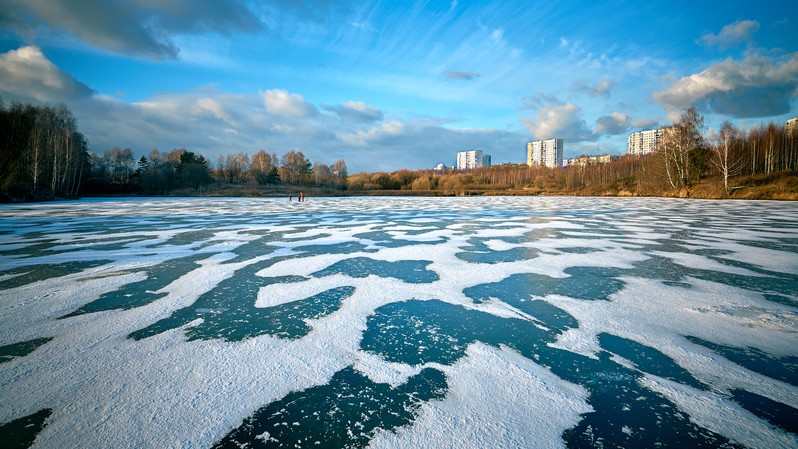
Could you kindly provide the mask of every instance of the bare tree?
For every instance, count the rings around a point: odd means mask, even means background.
[[[262,185],[267,184],[274,184],[280,181],[276,173],[276,165],[278,161],[275,154],[270,154],[263,150],[261,150],[253,156],[250,172],[251,172],[251,176],[257,183]]]
[[[244,180],[249,171],[249,164],[250,166],[249,156],[243,152],[239,152],[237,153],[232,153],[227,155],[225,159],[225,165],[224,169],[225,179],[232,184],[239,183]]]
[[[281,162],[280,176],[283,182],[290,185],[299,185],[303,180],[304,176],[311,173],[311,163],[307,160],[302,152],[292,150],[283,155]]]
[[[330,166],[331,173],[334,179],[335,187],[340,188],[345,188],[347,184],[348,173],[346,164],[344,160],[338,160]]]
[[[718,170],[723,178],[724,190],[727,196],[730,194],[729,183],[730,177],[739,175],[747,164],[740,150],[741,144],[741,132],[728,121],[724,121],[719,132],[714,137],[714,144],[711,148],[714,154],[714,158],[710,160]]]
[[[313,170],[312,170],[315,183],[320,186],[325,186],[331,183],[332,172],[329,166],[322,163],[316,162],[313,166]]]
[[[700,176],[699,158],[704,147],[704,139],[701,133],[704,127],[703,116],[697,112],[696,107],[692,106],[680,116],[679,120],[670,127],[665,128],[663,134],[663,140],[658,150],[663,159],[665,170],[669,183],[672,188],[689,186],[695,177]]]

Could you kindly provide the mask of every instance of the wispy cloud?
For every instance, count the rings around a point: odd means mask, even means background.
[[[552,94],[548,93],[540,92],[535,92],[537,93],[527,96],[523,97],[519,105],[519,109],[524,110],[535,110],[545,105],[560,102],[556,96]]]
[[[480,77],[480,74],[478,73],[467,71],[463,71],[445,70],[441,75],[445,78],[456,80],[472,80]]]

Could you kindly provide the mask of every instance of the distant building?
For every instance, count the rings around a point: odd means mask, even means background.
[[[798,133],[798,117],[790,119],[785,122],[785,128],[787,135],[791,135],[794,133]]]
[[[445,164],[441,163],[438,163],[434,169],[434,173],[439,174],[444,174],[446,170],[446,168]]]
[[[550,139],[530,142],[527,147],[527,163],[529,166],[562,167],[563,163],[563,154],[564,146],[563,139]]]
[[[656,152],[657,148],[662,144],[665,133],[667,129],[663,128],[635,132],[629,135],[627,140],[628,146],[628,154],[633,155],[644,155]]]
[[[585,166],[605,163],[609,163],[613,161],[618,159],[618,156],[611,155],[607,154],[608,155],[601,155],[591,156],[585,155],[574,158],[567,159],[563,161],[563,166],[578,166],[582,167]]]
[[[470,150],[470,151],[457,152],[456,169],[459,170],[469,170],[485,166],[491,166],[491,156],[486,154],[481,150]]]

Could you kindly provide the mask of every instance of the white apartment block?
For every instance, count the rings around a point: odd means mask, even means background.
[[[652,130],[640,131],[630,134],[627,141],[628,143],[628,154],[633,155],[643,155],[655,152],[662,142],[665,129],[654,129]]]
[[[794,133],[798,133],[798,117],[790,119],[785,122],[785,129],[788,136],[793,134]]]
[[[470,151],[457,152],[456,169],[459,170],[468,170],[491,165],[491,155],[485,155],[482,150],[470,150]]]
[[[564,148],[563,139],[549,139],[547,140],[541,140],[528,143],[527,150],[527,163],[529,166],[562,167],[563,163],[563,150]]]
[[[583,167],[591,165],[595,165],[605,163],[611,163],[619,157],[607,154],[606,155],[586,156],[582,156],[568,159],[563,161],[563,166],[576,166]]]

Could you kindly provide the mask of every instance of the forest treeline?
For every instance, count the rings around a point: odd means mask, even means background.
[[[309,161],[300,150],[291,150],[281,156],[261,150],[252,157],[242,151],[220,156],[214,164],[202,156],[182,147],[164,153],[154,148],[148,155],[136,158],[130,149],[113,148],[101,154],[91,154],[72,114],[65,106],[37,106],[15,103],[7,105],[0,100],[0,196],[3,201],[25,201],[56,198],[72,198],[88,194],[277,195],[303,190],[319,195],[367,194],[432,195],[527,194],[743,197],[798,199],[798,132],[788,133],[784,126],[773,124],[763,125],[744,131],[725,121],[718,130],[706,130],[702,116],[691,107],[664,134],[663,142],[655,153],[643,156],[627,155],[608,163],[594,163],[561,168],[531,167],[524,164],[506,164],[465,171],[402,170],[386,172],[348,174],[346,164],[342,159],[330,164]]]
[[[301,151],[290,150],[278,158],[276,154],[261,150],[252,157],[242,151],[219,157],[214,166],[202,156],[182,148],[164,152],[154,149],[147,155],[136,160],[130,149],[113,148],[102,155],[89,155],[89,177],[83,193],[132,193],[137,192],[149,195],[160,195],[188,188],[199,194],[206,194],[237,186],[247,189],[276,192],[291,188],[320,187],[339,190],[346,188],[347,168],[343,159],[329,165],[319,162],[311,163]]]
[[[203,156],[183,148],[164,152],[154,149],[147,155],[137,159],[130,149],[113,148],[101,154],[88,153],[88,142],[77,128],[77,123],[71,111],[64,106],[39,106],[18,103],[6,104],[0,98],[0,201],[31,201],[75,197],[91,194],[132,194],[161,195],[175,192],[204,194],[233,186],[242,186],[251,190],[261,189],[267,193],[309,187],[324,188],[333,191],[347,189],[347,164],[341,159],[329,165],[319,162],[311,163],[301,151],[290,150],[281,156],[261,150],[252,157],[242,151],[219,157],[215,166]]]
[[[78,196],[88,167],[87,139],[77,130],[77,123],[71,112],[64,105],[54,106],[35,106],[28,104],[14,103],[8,106],[0,98],[0,196],[7,198],[20,196],[31,199],[45,199],[57,197],[69,198]]]
[[[606,163],[595,162],[561,168],[550,168],[520,164],[507,164],[480,168],[466,172],[445,172],[400,170],[392,173],[360,173],[349,176],[348,185],[349,190],[376,191],[404,190],[437,194],[538,194],[702,197],[706,198],[743,197],[786,199],[798,199],[798,129],[789,133],[783,125],[767,124],[744,131],[725,121],[718,130],[707,130],[702,116],[693,106],[681,115],[680,119],[663,131],[664,138],[656,152],[646,155],[625,155]]]

